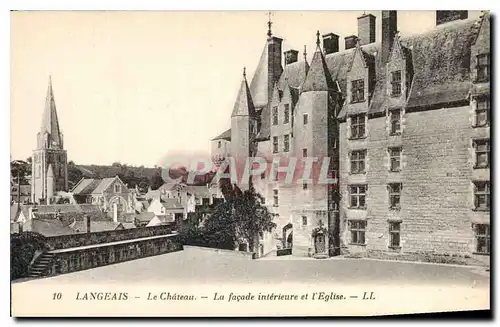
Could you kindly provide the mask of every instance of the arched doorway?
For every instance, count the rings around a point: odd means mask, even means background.
[[[319,223],[319,227],[314,228],[312,232],[312,239],[314,246],[314,257],[317,258],[327,258],[328,256],[327,236],[327,232],[326,228],[323,227],[323,223],[320,219]]]
[[[120,217],[122,213],[126,212],[127,207],[127,203],[125,199],[123,197],[119,196],[115,196],[109,200],[109,206],[112,212],[114,212],[116,206],[116,208],[118,217]]]
[[[282,232],[283,236],[282,237],[283,248],[292,248],[293,246],[293,227],[292,223],[289,223],[283,227]]]

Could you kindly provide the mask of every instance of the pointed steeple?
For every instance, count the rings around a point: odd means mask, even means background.
[[[255,114],[255,109],[246,77],[246,70],[244,67],[243,72],[243,78],[236,100],[233,109],[232,116],[251,116]]]
[[[40,131],[40,135],[42,142],[38,147],[49,148],[62,148],[62,139],[59,127],[59,125],[55,102],[53,92],[51,76],[49,76],[49,83],[46,98],[44,112]],[[48,133],[47,139],[45,142],[45,136],[44,135]]]
[[[317,47],[312,59],[306,78],[301,88],[300,92],[317,91],[324,91],[335,90],[336,88],[327,66],[323,53],[320,46],[320,35],[319,30],[316,34],[317,39],[316,42]]]

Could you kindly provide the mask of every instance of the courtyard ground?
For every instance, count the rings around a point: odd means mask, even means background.
[[[490,279],[489,273],[485,268],[437,264],[429,264],[410,262],[400,262],[360,259],[331,258],[322,260],[318,259],[286,257],[278,257],[254,260],[238,254],[219,253],[209,250],[188,247],[183,251],[135,260],[48,278],[14,282],[13,289],[18,282],[22,284],[81,283],[107,284],[114,283],[160,283],[164,282],[187,283],[195,282],[200,284],[221,283],[225,284],[236,283],[241,284],[262,283],[266,284],[295,283],[314,284],[333,283],[374,282],[378,285],[423,284],[455,285],[469,287],[489,287]]]

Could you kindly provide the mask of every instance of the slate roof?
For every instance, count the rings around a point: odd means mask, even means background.
[[[77,183],[71,192],[76,195],[102,194],[111,184],[115,179],[119,179],[117,176],[112,178],[94,179],[89,178],[89,179],[84,178]]]
[[[405,37],[401,37],[401,46],[414,73],[407,104],[407,108],[445,104],[465,100],[471,90],[470,71],[470,49],[477,36],[479,21],[475,18],[450,22],[440,25],[422,34]],[[365,59],[375,67],[375,83],[369,109],[369,114],[384,112],[386,79],[385,67],[381,61],[381,43],[372,43],[361,46]],[[353,58],[356,48],[326,55],[324,59],[332,81],[340,87],[341,92],[345,95],[347,86],[347,73]],[[267,102],[267,73],[258,68],[259,76],[254,78],[250,86],[251,94],[256,107],[261,107],[261,103]],[[303,62],[286,65],[279,81],[279,86],[282,91],[286,79],[292,88],[299,87],[304,71],[298,67],[307,64]],[[270,112],[266,105],[261,112],[261,128],[257,140],[268,140],[270,133]],[[267,63],[267,45],[258,64]],[[345,117],[346,110],[345,106],[337,116],[341,119]],[[315,89],[317,83],[310,83],[314,86],[306,85],[305,89]],[[266,76],[265,82],[260,74]],[[310,67],[307,76],[312,72]]]
[[[111,231],[114,230],[119,229],[120,225],[122,228],[123,226],[120,222],[106,221],[91,221],[90,231],[93,232]],[[86,225],[84,221],[77,221],[72,224],[68,226],[75,231],[74,232],[76,233],[85,233],[86,231]]]
[[[197,197],[206,198],[210,198],[210,194],[211,195],[209,190],[208,187],[204,186],[187,186],[187,193],[194,195]]]
[[[325,60],[324,56],[320,48],[318,47],[315,53],[314,53],[310,68],[305,80],[301,88],[300,87],[300,92],[319,91],[325,91],[332,90],[336,88],[327,66]]]
[[[162,197],[161,202],[163,205],[167,210],[182,209],[184,208],[182,204],[178,201],[178,199],[167,198],[163,198]]]
[[[248,84],[245,75],[242,81],[240,87],[232,112],[232,116],[245,116],[249,115],[251,116],[255,115],[255,109],[254,105]]]
[[[75,234],[75,231],[69,227],[69,225],[64,223],[57,219],[46,219],[38,218],[36,219],[32,219],[27,223],[31,225],[30,228],[31,231],[39,233],[47,237],[53,236],[68,235]]]
[[[49,76],[49,85],[47,91],[45,106],[41,124],[40,135],[42,135],[46,132],[49,133],[49,145],[50,149],[54,145],[59,148],[62,148],[62,142],[59,125],[53,92],[51,79]]]
[[[217,140],[221,140],[221,139],[229,141],[231,140],[231,129],[229,129],[224,132],[211,140]]]

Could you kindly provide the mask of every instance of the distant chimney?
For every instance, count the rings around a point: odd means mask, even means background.
[[[339,51],[339,36],[333,33],[331,33],[323,35],[323,45],[324,51],[326,55],[328,54],[335,53]]]
[[[119,204],[115,203],[113,205],[113,220],[114,222],[118,222],[118,205]]]
[[[436,11],[436,25],[438,25],[446,23],[452,21],[466,19],[468,18],[468,11],[464,10],[465,11]]]
[[[362,45],[369,44],[375,42],[375,21],[376,17],[371,14],[366,14],[359,17],[358,18],[358,36],[360,39],[360,44]]]
[[[355,47],[356,45],[357,40],[357,36],[353,35],[345,37],[345,50],[347,50]]]
[[[288,65],[297,62],[298,58],[298,51],[292,49],[285,52],[284,51],[285,61],[285,65]]]
[[[91,231],[91,220],[89,216],[87,214],[84,218],[85,227],[85,231],[86,233],[90,233]]]
[[[35,214],[38,210],[38,208],[30,207],[28,210],[29,215],[28,219],[34,219],[34,212]]]
[[[382,11],[382,35],[381,56],[383,64],[387,63],[392,47],[395,35],[397,31],[397,11]]]

